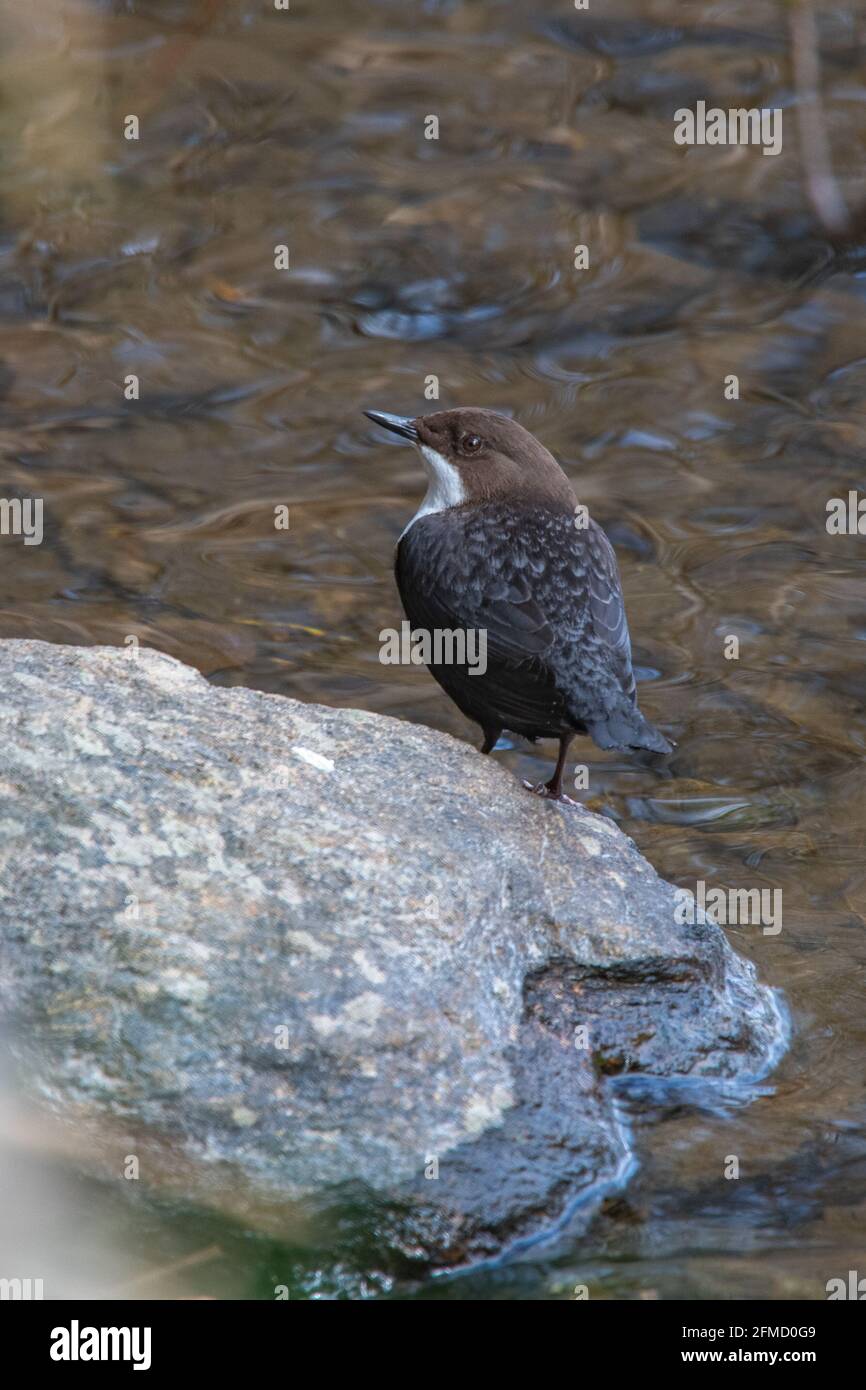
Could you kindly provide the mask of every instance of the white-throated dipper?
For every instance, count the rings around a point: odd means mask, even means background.
[[[369,419],[415,444],[430,480],[423,503],[398,540],[395,568],[398,589],[412,629],[486,631],[487,664],[483,675],[459,664],[429,664],[430,672],[464,714],[484,730],[483,753],[490,753],[504,729],[532,740],[547,736],[560,740],[555,775],[536,790],[559,800],[568,747],[576,733],[588,733],[601,748],[671,752],[672,744],[642,716],[637,704],[628,628],[615,553],[603,530],[580,509],[572,486],[552,454],[516,421],[486,409],[462,408],[411,418],[365,410]]]

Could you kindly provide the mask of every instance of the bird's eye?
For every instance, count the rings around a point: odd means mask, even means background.
[[[482,446],[482,439],[476,434],[465,434],[461,440],[461,447],[464,453],[476,453]]]

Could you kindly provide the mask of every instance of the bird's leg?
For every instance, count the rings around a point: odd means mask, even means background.
[[[562,793],[561,783],[569,748],[575,734],[570,733],[561,737],[558,757],[553,776],[549,781],[530,788],[534,792],[547,798],[562,801],[571,802],[569,798]]]
[[[553,776],[546,785],[548,792],[553,799],[562,799],[561,783],[569,748],[574,736],[570,734],[561,737],[558,758]]]
[[[484,742],[480,751],[483,755],[491,753],[502,734],[502,728],[485,727],[483,731],[484,733]]]

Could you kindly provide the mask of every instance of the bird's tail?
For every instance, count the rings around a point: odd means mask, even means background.
[[[586,723],[587,730],[598,746],[604,749],[623,749],[633,748],[644,749],[661,754],[672,753],[674,745],[642,715],[636,706],[630,709],[612,712],[604,718],[594,723]]]

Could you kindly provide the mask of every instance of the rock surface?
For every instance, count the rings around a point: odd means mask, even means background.
[[[626,1173],[633,1155],[610,1078],[618,1073],[703,1079],[710,1086],[749,1085],[772,1066],[785,1042],[782,1010],[714,924],[676,925],[673,891],[608,819],[530,796],[508,772],[447,735],[372,714],[307,705],[246,690],[213,688],[198,673],[159,653],[10,641],[0,644],[3,765],[0,775],[0,1007],[10,1044],[33,1093],[54,1112],[94,1133],[94,1162],[118,1176],[126,1153],[142,1155],[142,1179],[162,1176],[189,1198],[263,1204],[280,1213],[363,1189],[388,1202],[387,1225],[395,1246],[447,1264],[473,1259],[550,1227],[575,1203],[602,1192]]]

